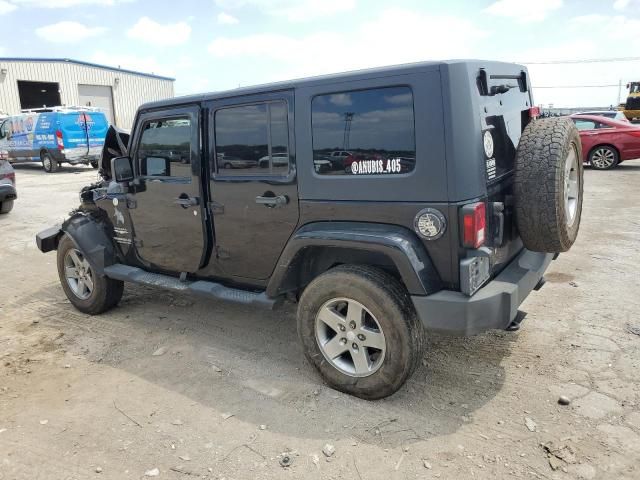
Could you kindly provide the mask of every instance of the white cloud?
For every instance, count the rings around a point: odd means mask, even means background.
[[[135,0],[52,0],[11,0],[12,5],[25,6],[56,9],[90,5],[107,6],[114,6],[123,3],[128,3]]]
[[[139,40],[157,46],[169,46],[182,44],[188,41],[191,33],[191,27],[185,22],[179,22],[171,24],[160,24],[146,16],[139,19],[137,23],[127,31],[127,35],[131,38]]]
[[[633,9],[640,10],[640,0],[615,0],[613,7],[615,10],[620,11],[630,10]]]
[[[307,21],[353,10],[356,6],[357,0],[216,0],[216,3],[219,7],[227,9],[235,9],[246,7],[257,9],[269,15],[277,17],[283,17],[289,21],[296,22]]]
[[[0,0],[0,15],[8,13],[14,11],[17,7],[14,5],[6,1],[2,0]]]
[[[81,23],[73,21],[62,21],[57,23],[37,28],[35,32],[42,39],[52,43],[76,43],[82,40],[100,35],[108,30],[104,27],[89,27]]]
[[[222,12],[217,15],[217,21],[219,24],[226,25],[231,25],[238,24],[239,20],[235,17],[234,16],[224,12]]]
[[[218,37],[210,43],[208,49],[214,56],[227,58],[250,57],[256,59],[271,59],[279,63],[269,71],[275,75],[269,78],[238,79],[243,83],[280,79],[344,71],[362,68],[434,59],[472,56],[482,54],[474,50],[475,42],[489,35],[469,20],[451,16],[435,16],[420,14],[414,11],[399,9],[390,9],[382,12],[376,19],[353,28],[333,32],[323,31],[299,37],[271,33],[255,34],[242,37]],[[402,25],[402,35],[389,31],[389,25]]]
[[[545,19],[549,13],[560,8],[563,4],[563,0],[497,0],[483,11],[494,15],[514,19],[519,22],[523,23],[541,21]]]
[[[640,47],[640,37],[638,33],[640,30],[640,19],[632,18],[628,16],[620,15],[610,15],[590,14],[573,18],[569,22],[569,26],[577,33],[588,31],[596,31],[607,32],[607,38],[606,47],[602,55],[606,57],[617,56],[629,56],[630,53],[637,52]],[[624,43],[615,43],[614,40],[619,40]]]

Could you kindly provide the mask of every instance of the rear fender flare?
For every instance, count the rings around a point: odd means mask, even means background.
[[[295,284],[301,268],[307,268],[302,263],[306,252],[313,248],[328,248],[333,251],[338,250],[368,252],[384,258],[393,264],[400,275],[402,281],[411,295],[427,295],[442,289],[442,282],[426,250],[414,232],[400,226],[357,222],[318,222],[305,225],[295,232],[282,253],[266,290],[267,295],[272,298],[291,290],[291,286]]]

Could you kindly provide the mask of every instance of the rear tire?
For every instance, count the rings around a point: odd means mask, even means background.
[[[619,155],[615,148],[605,145],[594,147],[589,154],[589,162],[592,168],[598,170],[607,170],[615,168],[619,163]]]
[[[89,264],[83,253],[79,250],[69,236],[65,234],[60,240],[57,251],[57,266],[61,285],[69,301],[81,312],[92,315],[100,314],[116,306],[122,297],[124,285],[122,281],[114,280],[104,276],[97,275]]]
[[[318,370],[324,379],[332,388],[368,400],[384,398],[396,392],[413,372],[422,358],[423,340],[423,329],[406,290],[394,277],[375,267],[352,265],[344,265],[332,269],[314,279],[306,288],[301,296],[298,308],[298,333],[307,358]]]
[[[0,214],[6,214],[10,212],[13,208],[14,202],[14,200],[6,200],[2,202],[0,202]]]
[[[533,120],[524,130],[517,150],[514,189],[515,197],[516,223],[525,248],[533,251],[551,253],[568,251],[576,240],[580,224],[583,196],[583,166],[580,136],[572,121],[562,118]]]
[[[59,163],[53,159],[51,155],[47,152],[43,152],[41,155],[41,159],[44,171],[48,173],[53,173],[57,171],[59,167]]]

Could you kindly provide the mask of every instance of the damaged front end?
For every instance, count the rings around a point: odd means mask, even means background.
[[[69,217],[63,224],[48,228],[38,233],[36,237],[37,246],[44,253],[57,249],[61,236],[67,233],[98,267],[97,271],[101,271],[105,263],[110,264],[122,251],[113,244],[114,233],[126,238],[130,245],[131,227],[127,209],[118,208],[118,200],[124,200],[126,206],[126,192],[122,190],[121,186],[112,181],[111,162],[113,158],[127,155],[130,135],[127,131],[110,126],[106,136],[99,166],[100,180],[82,188],[80,192],[80,206],[71,212]]]

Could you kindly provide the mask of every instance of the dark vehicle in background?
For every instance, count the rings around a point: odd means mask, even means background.
[[[527,69],[519,65],[486,61],[423,62],[153,102],[140,107],[129,142],[110,130],[101,163],[102,180],[81,190],[81,204],[64,223],[37,234],[37,244],[43,252],[57,250],[58,273],[65,294],[79,311],[96,315],[119,304],[125,282],[134,282],[258,307],[273,308],[285,299],[298,302],[297,329],[306,357],[332,387],[366,399],[378,399],[397,392],[423,358],[424,330],[470,336],[490,329],[517,330],[523,317],[517,309],[531,291],[542,287],[544,272],[558,253],[569,249],[577,237],[581,216],[583,181],[580,140],[574,124],[566,118],[537,119]],[[158,152],[160,144],[167,153],[186,146],[189,155],[179,161]],[[251,168],[225,168],[229,158],[256,162]],[[343,160],[356,154],[347,172]],[[268,158],[268,168],[260,168],[258,160]]]
[[[600,116],[576,114],[570,117],[575,124],[579,131],[582,144],[583,161],[590,164],[593,169],[604,170],[614,168],[623,161],[640,158],[640,127],[632,124],[627,121],[619,121]]]
[[[15,173],[13,168],[9,161],[9,155],[7,151],[0,150],[0,214],[5,214],[10,212],[13,208],[14,202],[17,197],[17,193],[15,185]]]

